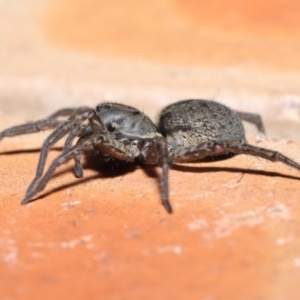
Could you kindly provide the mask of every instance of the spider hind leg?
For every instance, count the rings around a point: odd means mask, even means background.
[[[278,161],[297,170],[300,170],[300,164],[289,158],[281,153],[276,151],[258,147],[245,143],[244,144],[238,145],[228,145],[227,149],[229,153],[230,152],[237,154],[246,154],[263,158],[274,162]]]

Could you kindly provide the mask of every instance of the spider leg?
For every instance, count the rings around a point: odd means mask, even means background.
[[[172,207],[169,201],[169,189],[168,180],[169,164],[168,151],[166,143],[165,145],[161,146],[161,160],[159,163],[162,167],[162,173],[160,187],[161,185],[162,199],[162,203],[166,209],[168,213],[172,213],[173,212]]]
[[[56,119],[45,119],[35,122],[11,127],[1,132],[0,133],[0,141],[5,137],[11,137],[26,134],[34,133],[61,126],[64,122]]]
[[[75,176],[78,178],[82,178],[83,176],[83,166],[81,162],[82,156],[82,154],[79,154],[75,156],[74,159],[75,162],[74,169]]]
[[[65,153],[70,149],[71,149],[74,139],[78,137],[80,138],[84,136],[88,136],[91,132],[91,131],[90,127],[84,124],[79,126],[74,130],[71,131],[66,140],[65,143],[63,150],[63,153]],[[75,164],[74,167],[74,172],[76,177],[79,178],[83,177],[83,168],[81,163],[81,159],[82,155],[80,154],[78,154],[78,155],[74,157]]]
[[[87,151],[96,146],[100,151],[102,150],[106,153],[108,153],[117,159],[133,161],[135,157],[132,156],[132,152],[126,149],[124,145],[114,140],[106,133],[97,134],[93,135],[83,138],[80,143],[74,146],[70,149],[64,152],[55,159],[53,161],[43,177],[34,180],[34,182],[30,185],[31,187],[27,192],[24,199],[22,200],[21,204],[25,204],[29,202],[35,195],[43,190],[54,173],[57,167],[80,155],[85,151]]]
[[[77,142],[77,144],[81,144],[79,143],[82,142],[82,138],[88,138],[91,134],[100,133],[107,133],[107,129],[103,123],[96,114],[88,118],[90,126],[86,126],[81,128],[79,128],[74,132],[70,134],[66,141],[65,145],[65,149],[67,149],[71,148],[72,143],[75,137],[80,137],[80,138]],[[83,154],[77,154],[79,155],[75,155],[74,160],[75,161],[74,170],[75,175],[78,179],[83,177],[83,167],[81,163],[82,155]],[[86,108],[84,107],[81,108],[77,110],[79,111],[83,110]],[[62,113],[64,113],[64,110],[62,110]]]
[[[84,135],[87,131],[87,127],[86,125],[82,125],[75,128],[75,129],[71,131],[65,141],[64,145],[63,152],[67,152],[72,146],[72,144],[74,140],[76,137],[80,137]]]
[[[148,164],[153,165],[157,164],[162,167],[162,171],[160,185],[161,191],[162,203],[168,213],[172,213],[173,211],[172,207],[169,201],[169,194],[168,175],[170,164],[168,153],[168,146],[165,138],[158,137],[152,141],[147,151],[145,163]]]
[[[204,143],[189,149],[182,147],[177,148],[175,151],[171,151],[172,157],[173,162],[189,162],[199,160],[206,157],[211,156],[222,153],[246,154],[263,158],[272,161],[279,161],[295,169],[300,170],[300,164],[292,160],[286,156],[276,151],[258,147],[245,143]]]
[[[235,111],[241,120],[254,124],[257,128],[260,134],[266,135],[266,133],[261,116],[259,114],[242,112],[239,111]]]
[[[221,148],[217,144],[209,143],[204,142],[196,146],[189,146],[191,147],[181,146],[174,149],[172,147],[169,151],[172,162],[177,163],[191,162],[195,161],[200,160],[206,157],[215,155],[223,152],[223,148]]]
[[[62,164],[66,163],[74,157],[79,154],[92,145],[100,138],[98,137],[92,137],[89,139],[84,143],[79,146],[81,147],[75,146],[74,146],[60,155],[55,159],[53,161],[45,174],[38,183],[39,184],[35,184],[38,180],[34,180],[31,185],[31,189],[27,191],[27,192],[24,199],[22,200],[21,204],[26,204],[38,193],[44,189],[50,179],[53,175],[57,167],[61,165]]]
[[[80,107],[78,108],[67,108],[61,109],[50,115],[48,118],[55,118],[62,117],[71,116],[75,114],[81,114],[81,113],[91,108],[87,107]]]
[[[227,145],[224,149],[225,151],[238,154],[246,154],[259,157],[275,162],[275,161],[279,161],[297,170],[300,170],[300,164],[296,162],[284,155],[279,152],[267,149],[254,146],[249,144],[244,144],[240,145],[236,144],[238,145]]]
[[[47,130],[53,128],[57,128],[65,122],[65,121],[61,120],[57,120],[58,117],[65,116],[70,116],[76,113],[79,114],[83,113],[91,109],[87,107],[79,107],[81,108],[74,109],[70,108],[64,109],[62,109],[56,112],[47,118],[38,121],[25,124],[11,127],[1,132],[0,133],[0,141],[5,137],[11,137],[26,134],[34,133]]]
[[[75,127],[76,132],[76,127],[94,114],[93,110],[89,110],[79,116],[73,117],[68,120],[63,122],[58,129],[57,129],[52,133],[50,135],[43,143],[41,150],[38,164],[35,177],[27,189],[26,194],[30,194],[33,188],[43,173],[46,161],[50,148],[67,134]],[[65,144],[65,148],[69,147],[72,140],[72,134],[71,137],[67,140]]]

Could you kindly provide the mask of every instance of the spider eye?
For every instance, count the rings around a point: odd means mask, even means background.
[[[110,104],[107,104],[103,105],[98,105],[96,108],[96,109],[99,113],[102,109],[110,109],[111,107],[111,105]]]
[[[106,125],[108,131],[110,132],[114,132],[116,129],[116,128],[112,126],[112,123],[111,125],[110,123]]]
[[[140,112],[139,111],[135,111],[134,113],[133,111],[133,115],[140,115]]]

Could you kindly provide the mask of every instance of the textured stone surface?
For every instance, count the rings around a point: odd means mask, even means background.
[[[72,163],[61,167],[35,202],[22,207],[19,203],[35,172],[41,143],[47,133],[2,140],[0,146],[0,299],[7,299],[170,299],[300,299],[298,284],[300,276],[300,235],[299,172],[281,164],[268,162],[258,158],[241,155],[225,160],[174,166],[170,173],[170,188],[174,214],[168,215],[160,203],[158,179],[160,169],[134,167],[117,170],[102,170],[87,165],[84,178],[79,180],[72,175]],[[14,1],[1,1],[0,6],[1,67],[0,72],[0,130],[8,126],[47,115],[59,108],[67,106],[93,105],[104,100],[114,100],[135,105],[154,117],[160,108],[176,100],[186,98],[213,98],[237,109],[260,112],[264,117],[270,137],[255,143],[256,132],[251,126],[246,128],[252,143],[282,152],[300,163],[299,123],[300,67],[299,41],[300,21],[295,16],[297,1],[282,5],[281,1],[247,2],[224,1],[213,6],[197,1],[153,1],[128,1],[127,5],[104,1],[51,1],[25,0],[18,4]],[[54,149],[49,156],[49,162],[60,153]]]

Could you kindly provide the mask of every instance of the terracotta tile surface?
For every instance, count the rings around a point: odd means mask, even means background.
[[[0,148],[0,299],[229,299],[299,299],[300,259],[300,208],[298,196],[300,173],[282,164],[242,155],[223,160],[174,166],[170,173],[170,196],[174,209],[174,215],[168,215],[160,203],[158,177],[161,170],[131,166],[115,170],[86,162],[85,178],[75,179],[71,163],[59,168],[43,193],[32,203],[21,207],[20,202],[28,185],[34,176],[42,142],[47,133],[1,140]],[[62,107],[96,104],[104,100],[113,100],[135,105],[154,117],[161,107],[176,100],[195,97],[214,98],[237,109],[260,112],[266,121],[268,137],[260,141],[255,140],[256,133],[251,126],[246,129],[252,144],[280,151],[300,163],[299,125],[300,121],[300,71],[298,2],[268,1],[263,4],[258,1],[178,1],[129,1],[120,3],[116,1],[51,1],[25,0],[17,5],[14,1],[0,2],[0,34],[2,45],[0,56],[0,131],[8,126],[43,117]],[[59,146],[50,153],[49,162],[59,154]]]

